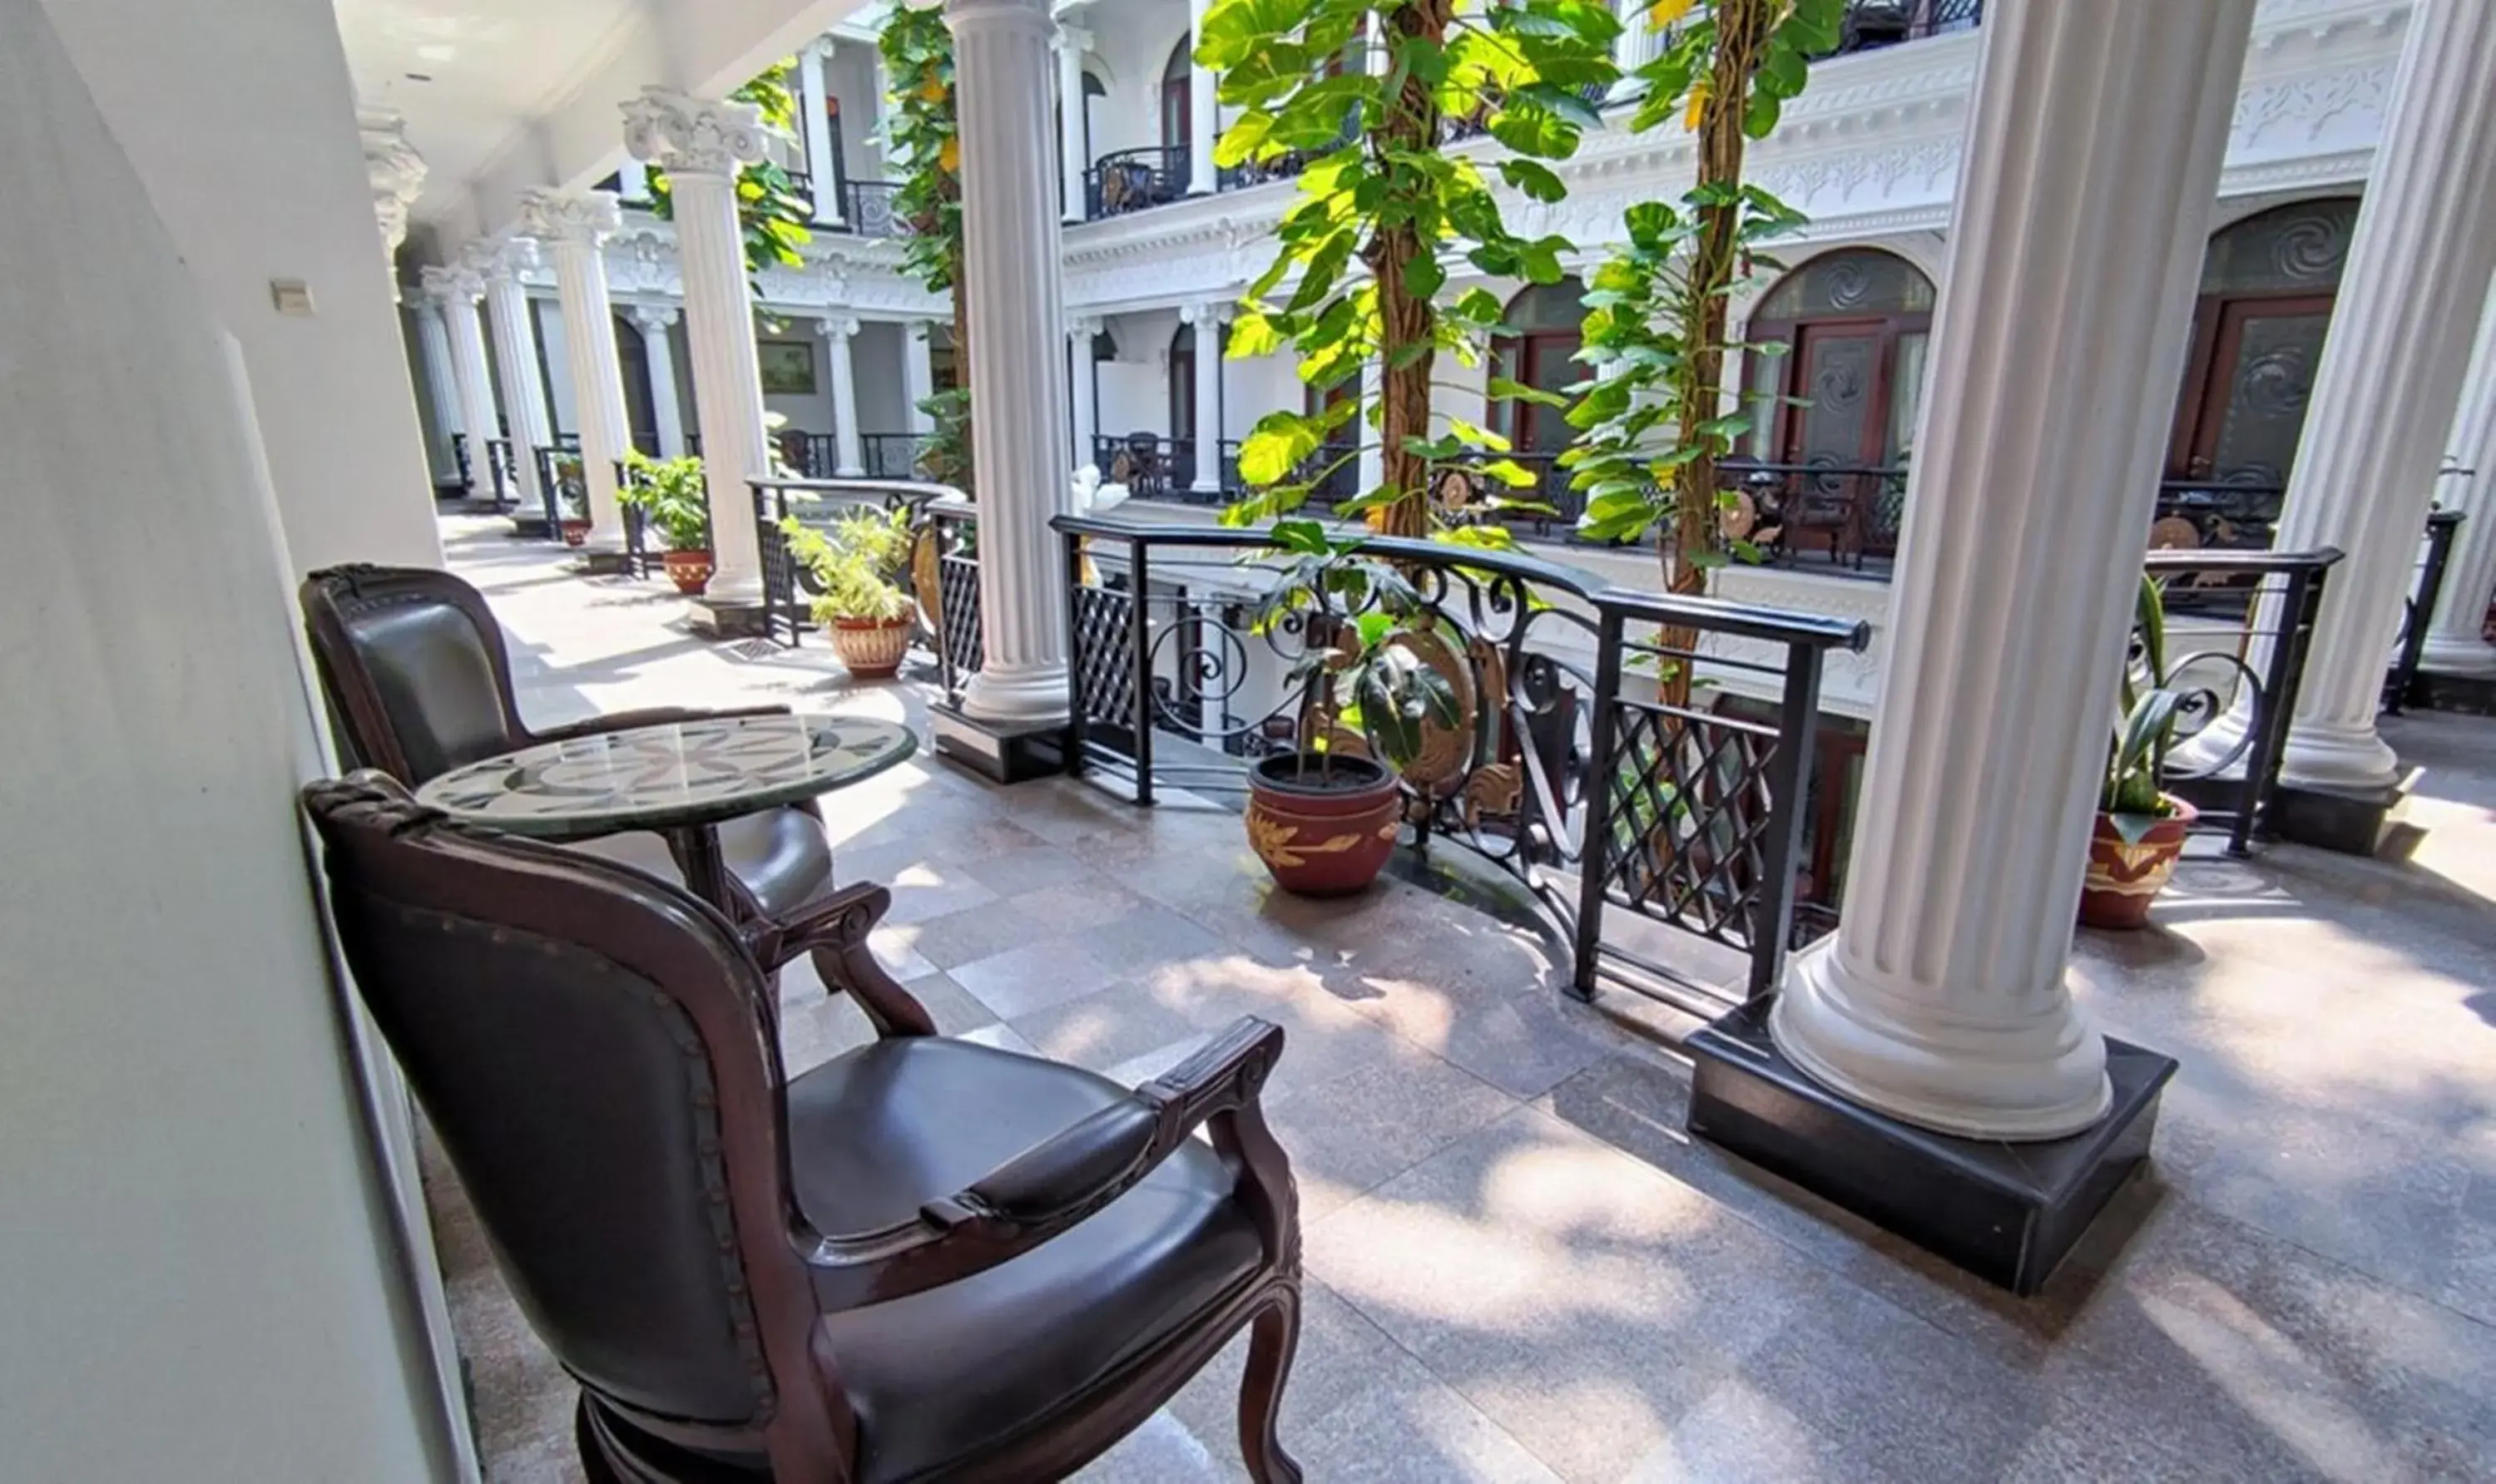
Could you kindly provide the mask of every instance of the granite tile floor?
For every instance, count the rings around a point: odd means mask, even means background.
[[[1536,938],[1398,881],[1352,903],[1309,904],[1271,893],[1229,813],[1178,806],[1147,811],[1065,780],[999,790],[928,757],[827,801],[842,876],[891,882],[896,906],[876,945],[948,1032],[1141,1079],[1244,1010],[1282,1021],[1291,1036],[1269,1106],[1301,1181],[1310,1299],[1282,1434],[1315,1481],[1574,1480],[2488,1479],[2496,1476],[2496,722],[2418,716],[2389,725],[2403,756],[2426,766],[2407,861],[2358,860],[2279,846],[2253,863],[2191,862],[2148,933],[2081,937],[2074,979],[2105,1029],[2180,1057],[2152,1160],[2041,1298],[2014,1301],[1682,1134],[1687,1068],[1650,1036],[1557,994],[1552,957]],[[531,715],[552,721],[628,705],[767,700],[919,721],[924,701],[908,684],[852,687],[818,643],[791,654],[715,647],[690,636],[680,603],[649,583],[566,576],[550,549],[505,541],[491,519],[446,519],[452,564],[486,591],[511,634]],[[510,1303],[447,1169],[427,1180],[489,1480],[571,1480],[570,1384]],[[1157,1484],[1242,1478],[1232,1436],[1239,1346],[1081,1478]],[[796,968],[786,982],[786,1060],[801,1069],[864,1037],[863,1020]]]

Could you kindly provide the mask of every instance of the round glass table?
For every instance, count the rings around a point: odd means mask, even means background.
[[[918,747],[916,735],[899,724],[858,717],[770,713],[702,717],[549,742],[478,760],[431,779],[417,790],[418,801],[464,822],[545,840],[576,840],[633,830],[658,831],[668,839],[690,889],[716,908],[732,912],[733,891],[720,854],[715,827],[723,821],[836,790],[875,775],[908,758]]]

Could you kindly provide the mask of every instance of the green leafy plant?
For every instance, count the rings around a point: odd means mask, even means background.
[[[1259,609],[1256,624],[1262,633],[1298,614],[1307,647],[1290,674],[1322,778],[1333,760],[1326,744],[1341,726],[1362,735],[1373,757],[1400,773],[1416,760],[1424,745],[1427,726],[1454,727],[1462,714],[1450,680],[1395,637],[1407,632],[1428,632],[1437,624],[1414,584],[1389,562],[1361,554],[1359,539],[1335,540],[1314,519],[1281,519],[1273,523],[1268,535],[1292,561]],[[1302,750],[1299,772],[1305,774],[1313,750]]]
[[[906,270],[933,294],[951,295],[956,386],[922,400],[918,406],[932,419],[934,433],[919,459],[927,479],[973,490],[968,383],[969,344],[962,265],[963,244],[959,139],[952,34],[939,9],[901,5],[891,11],[878,43],[891,89],[888,103],[887,158],[905,167],[894,195],[894,214],[911,229],[904,242]]]
[[[2184,694],[2161,684],[2168,673],[2163,595],[2156,581],[2144,574],[2137,600],[2135,628],[2140,650],[2126,666],[2120,687],[2120,713],[2114,730],[2098,804],[2126,844],[2138,844],[2155,824],[2177,812],[2161,785],[2165,763],[2183,715]]]
[[[1660,54],[1634,74],[1645,93],[1630,127],[1640,132],[1675,118],[1696,135],[1697,182],[1679,203],[1642,202],[1625,212],[1627,244],[1598,267],[1591,281],[1580,358],[1593,368],[1567,418],[1582,435],[1561,460],[1587,500],[1579,529],[1592,538],[1626,541],[1653,530],[1667,586],[1677,594],[1704,593],[1709,569],[1726,561],[1716,469],[1753,423],[1753,408],[1726,408],[1725,372],[1728,353],[1776,351],[1728,339],[1729,301],[1743,271],[1774,268],[1758,246],[1801,227],[1804,217],[1742,176],[1746,140],[1764,137],[1807,80],[1808,59],[1836,49],[1845,0],[1719,0],[1698,15],[1691,0],[1663,0],[1648,11],[1648,23],[1673,28]]]
[[[827,530],[801,523],[797,516],[784,516],[780,526],[791,556],[807,567],[820,590],[811,603],[812,615],[820,624],[840,621],[889,623],[909,617],[913,603],[903,581],[911,556],[913,537],[907,509],[885,511],[856,506],[831,521]]]
[[[812,202],[801,193],[787,169],[774,161],[766,160],[743,167],[737,178],[736,191],[744,260],[750,276],[769,266],[799,267],[805,263],[799,249],[811,239]],[[756,106],[764,124],[786,135],[797,132],[796,98],[789,82],[796,58],[784,58],[730,94],[732,100]],[[653,167],[647,175],[653,213],[666,220],[673,220],[672,187],[665,170]],[[831,182],[815,182],[816,189],[830,189]]]
[[[709,529],[705,476],[702,460],[695,455],[658,461],[637,450],[628,450],[624,460],[627,477],[618,501],[642,511],[649,524],[656,528],[671,550],[684,552],[708,550]]]
[[[1314,414],[1276,412],[1262,418],[1241,449],[1240,473],[1256,491],[1225,514],[1236,526],[1287,514],[1357,451],[1340,436],[1357,415],[1382,453],[1382,482],[1339,509],[1366,513],[1375,530],[1401,537],[1429,534],[1431,465],[1471,455],[1483,475],[1508,489],[1532,486],[1535,477],[1511,458],[1508,439],[1460,417],[1434,418],[1430,400],[1438,356],[1476,365],[1502,320],[1502,303],[1486,287],[1448,293],[1451,264],[1545,285],[1561,281],[1569,240],[1553,233],[1529,238],[1509,229],[1490,172],[1531,201],[1559,201],[1567,187],[1546,162],[1567,159],[1601,118],[1587,99],[1617,79],[1610,49],[1620,22],[1597,0],[1526,0],[1460,9],[1454,0],[1217,0],[1205,16],[1196,61],[1220,73],[1219,98],[1237,112],[1215,152],[1220,166],[1305,157],[1297,201],[1282,217],[1273,263],[1248,289],[1231,332],[1231,357],[1260,356],[1289,344],[1298,355],[1300,380],[1322,393],[1337,390],[1378,360],[1382,390],[1374,406],[1340,397]],[[1442,152],[1451,118],[1478,122],[1504,149],[1482,155]],[[1492,397],[1525,396],[1525,387],[1495,378]]]

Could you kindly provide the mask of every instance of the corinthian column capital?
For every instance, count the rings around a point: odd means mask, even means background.
[[[590,192],[573,195],[543,188],[528,192],[520,202],[519,231],[527,236],[548,242],[571,242],[595,246],[621,228],[620,201],[613,193]]]
[[[745,165],[763,161],[775,132],[763,123],[759,109],[751,104],[700,99],[671,88],[647,85],[639,97],[622,105],[627,147],[635,157],[672,173],[733,175]]]

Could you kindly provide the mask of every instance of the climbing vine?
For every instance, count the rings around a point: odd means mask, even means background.
[[[905,243],[907,270],[933,294],[952,295],[954,386],[920,402],[936,431],[919,459],[925,477],[968,490],[974,488],[968,373],[970,347],[967,329],[959,142],[952,33],[938,9],[900,5],[889,15],[878,44],[891,89],[887,103],[887,158],[902,170],[894,199],[895,217],[910,228]]]
[[[1219,99],[1236,111],[1216,151],[1221,166],[1300,159],[1299,199],[1282,217],[1273,263],[1249,289],[1232,329],[1230,356],[1246,358],[1291,346],[1323,410],[1264,416],[1242,447],[1239,471],[1255,491],[1225,517],[1241,524],[1287,513],[1358,451],[1343,446],[1343,430],[1357,415],[1381,452],[1382,481],[1337,509],[1362,512],[1385,534],[1423,536],[1432,525],[1428,485],[1432,464],[1463,458],[1507,489],[1535,484],[1501,434],[1458,417],[1434,418],[1430,399],[1439,356],[1478,365],[1504,311],[1488,288],[1449,289],[1452,269],[1556,284],[1573,243],[1556,233],[1528,237],[1510,229],[1491,176],[1537,203],[1563,200],[1567,187],[1548,163],[1573,156],[1584,132],[1601,126],[1595,103],[1618,77],[1610,52],[1620,22],[1597,0],[1521,0],[1477,7],[1451,0],[1217,0],[1205,18],[1196,61],[1219,73]],[[1457,120],[1505,147],[1484,156],[1442,151]],[[1372,405],[1339,391],[1377,361],[1381,391]],[[1493,398],[1542,396],[1503,378],[1491,381]]]

